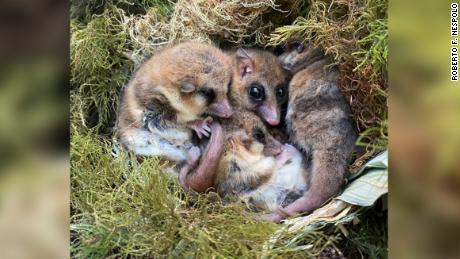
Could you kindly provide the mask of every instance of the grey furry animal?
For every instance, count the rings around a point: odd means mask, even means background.
[[[351,108],[338,86],[338,70],[332,66],[330,61],[320,49],[307,46],[297,40],[286,44],[286,51],[279,58],[284,68],[291,71],[293,76],[289,85],[289,99],[286,117],[286,128],[290,143],[296,147],[304,156],[304,165],[310,173],[309,189],[302,197],[275,213],[264,216],[264,219],[277,222],[288,216],[306,212],[310,212],[319,207],[333,196],[338,193],[342,185],[352,158],[357,135],[351,115]]]

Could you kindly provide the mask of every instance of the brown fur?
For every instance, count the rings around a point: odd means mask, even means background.
[[[233,59],[233,80],[231,92],[231,102],[236,106],[242,107],[247,110],[255,112],[265,121],[274,126],[279,124],[281,116],[280,108],[287,100],[287,75],[276,56],[267,51],[255,49],[240,49],[230,54]],[[250,96],[250,87],[257,85],[262,88],[264,96],[260,101]],[[281,94],[277,98],[277,93]]]
[[[203,192],[214,186],[218,193],[226,200],[242,199],[248,203],[252,209],[274,211],[281,206],[285,206],[302,196],[308,188],[307,184],[308,172],[302,167],[302,155],[294,147],[287,145],[281,146],[269,133],[262,120],[255,114],[240,108],[231,119],[224,122],[225,136],[217,123],[213,123],[212,135],[208,144],[204,149],[204,154],[198,164],[198,158],[200,151],[193,149],[189,151],[187,164],[180,171],[180,181],[185,190],[191,188],[198,192]],[[214,153],[214,156],[209,156],[205,153]]]
[[[269,180],[276,169],[274,156],[280,153],[282,148],[281,144],[272,137],[261,119],[253,113],[242,109],[237,109],[234,116],[223,124],[226,135],[223,154],[219,162],[215,184],[218,193],[224,196],[237,196],[249,191],[257,188],[265,183]]]
[[[173,161],[185,159],[185,150],[191,147],[190,138],[191,138],[190,123],[199,119],[201,115],[207,113],[226,117],[232,114],[228,101],[227,91],[231,80],[231,62],[228,56],[215,47],[206,44],[187,42],[160,51],[144,63],[136,72],[127,86],[121,102],[118,120],[118,135],[122,143],[130,149],[139,151],[139,155],[153,155],[174,156]],[[213,90],[215,98],[208,98],[207,91]],[[153,151],[155,145],[160,143],[165,144],[158,149]],[[165,153],[162,148],[172,150]],[[228,108],[222,112],[222,105]]]
[[[302,167],[302,155],[294,147],[277,142],[270,134],[262,120],[255,113],[240,109],[231,120],[223,124],[226,132],[226,139],[223,150],[223,154],[219,162],[215,184],[217,192],[226,200],[243,199],[252,209],[273,211],[281,206],[285,206],[303,195],[308,188],[307,182],[308,172]]]
[[[318,56],[318,50],[308,46],[304,49],[297,44],[280,57],[281,62],[293,71],[294,75],[289,86],[289,98],[288,109],[286,118],[287,130],[291,143],[299,149],[304,155],[308,169],[311,173],[310,188],[303,197],[284,208],[284,214],[269,215],[268,219],[278,221],[286,216],[302,212],[310,212],[319,207],[334,195],[338,193],[340,189],[347,171],[348,165],[352,157],[355,141],[357,137],[352,119],[349,105],[338,87],[338,72],[334,67],[330,67],[330,61],[323,56]]]

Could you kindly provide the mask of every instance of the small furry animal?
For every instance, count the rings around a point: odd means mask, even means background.
[[[351,110],[348,103],[338,87],[338,72],[336,68],[330,66],[330,60],[324,56],[321,50],[310,46],[305,46],[301,41],[291,41],[286,46],[286,52],[279,57],[284,68],[288,69],[294,74],[289,86],[289,99],[286,118],[287,133],[289,137],[289,143],[293,144],[304,155],[304,165],[310,174],[309,190],[300,198],[282,209],[277,213],[266,215],[265,219],[277,222],[289,215],[305,212],[310,212],[319,207],[339,191],[342,185],[348,166],[351,161],[357,135],[351,115]]]
[[[287,73],[281,66],[280,62],[275,55],[267,51],[255,49],[245,49],[241,48],[230,54],[233,59],[233,80],[230,93],[230,101],[236,106],[242,107],[247,110],[255,112],[265,121],[270,125],[275,126],[280,124],[281,117],[281,113],[280,109],[287,100],[288,95],[287,88]]]
[[[203,152],[197,148],[190,149],[187,157],[188,163],[181,170],[179,179],[184,189],[192,189],[199,192],[207,191],[212,186],[226,200],[240,199],[246,201],[252,209],[276,211],[280,208],[289,204],[301,197],[308,190],[308,173],[302,163],[303,155],[291,145],[283,145],[271,136],[262,119],[252,112],[236,108],[235,115],[224,123],[225,135],[217,122],[213,122],[212,134],[209,143],[205,143],[200,147],[207,152],[212,152],[216,154],[209,160],[205,154],[198,164],[199,155]],[[202,174],[199,170],[206,171],[215,170],[215,175]],[[212,169],[199,169],[202,167],[212,167]]]
[[[194,167],[199,168],[203,166],[215,168],[215,177],[226,177],[219,173],[223,170],[229,171],[225,167],[223,160],[229,154],[228,151],[231,147],[233,142],[232,139],[239,139],[249,147],[253,143],[259,143],[257,147],[260,152],[267,155],[276,155],[282,152],[282,144],[277,141],[268,134],[264,122],[255,114],[241,108],[235,107],[235,112],[232,117],[222,122],[223,130],[217,122],[213,122],[211,137],[208,142],[201,140],[200,148],[194,148],[189,151],[187,155],[187,165],[181,170],[179,179],[185,190],[191,188],[196,191],[205,190],[211,187],[216,187],[215,183],[207,180],[192,172]],[[206,149],[212,150],[212,152],[216,154],[212,160],[207,159],[205,154],[199,163],[197,163],[200,153],[209,153]],[[191,186],[190,181],[198,183],[199,187],[198,189]],[[224,157],[221,159],[214,159],[221,156]],[[201,184],[207,182],[207,187]],[[236,181],[234,185],[239,185]]]
[[[224,127],[226,131],[226,140],[222,157],[219,163],[215,185],[217,191],[223,198],[237,198],[245,200],[254,208],[261,210],[274,210],[281,206],[285,206],[303,194],[307,189],[307,172],[302,166],[302,156],[295,148],[289,145],[283,145],[270,135],[263,121],[254,113],[243,110],[239,110]]]
[[[128,84],[122,98],[118,120],[118,137],[123,145],[138,155],[149,156],[158,156],[177,163],[186,161],[186,153],[192,146],[192,129],[196,132],[199,137],[210,136],[212,117],[204,118],[199,117],[205,114],[226,118],[230,117],[233,112],[228,100],[228,91],[232,78],[231,59],[216,47],[207,44],[187,42],[163,50],[153,56],[140,66]]]

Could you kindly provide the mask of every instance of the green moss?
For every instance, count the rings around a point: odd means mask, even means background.
[[[213,256],[222,258],[259,257],[264,253],[268,255],[289,255],[299,257],[307,254],[316,255],[326,246],[332,243],[335,238],[316,231],[287,236],[274,244],[270,249],[264,249],[264,245],[278,227],[271,223],[254,221],[242,204],[223,205],[219,198],[213,193],[197,196],[183,193],[179,185],[163,171],[162,167],[157,159],[151,158],[140,163],[132,156],[122,150],[117,158],[112,156],[112,145],[109,141],[96,137],[90,132],[83,134],[73,131],[71,151],[71,182],[72,186],[71,201],[72,216],[71,225],[73,239],[71,249],[75,256],[85,258],[98,258],[108,256],[142,256],[155,257],[169,255],[176,257],[189,257],[208,258]],[[301,251],[307,245],[311,248],[306,251]]]
[[[366,209],[361,213],[360,220],[346,228],[349,236],[340,242],[339,246],[343,247],[343,251],[347,259],[348,258],[388,258],[388,229],[386,228],[388,219],[388,211],[381,211],[381,202],[377,204],[380,206],[375,206],[374,208]]]
[[[139,7],[145,11],[146,10],[152,7],[154,7],[158,10],[160,15],[164,16],[168,16],[171,15],[174,9],[174,3],[177,1],[173,0],[140,0],[142,1],[138,1],[138,3]]]
[[[154,7],[158,9],[160,14],[164,16],[168,16],[172,13],[174,5],[175,0],[144,0],[134,1],[120,0],[122,1],[114,0],[71,0],[70,3],[70,17],[83,23],[87,23],[92,19],[93,15],[98,15],[102,14],[105,10],[113,7],[120,8],[128,14],[145,14],[149,8]]]
[[[383,120],[380,124],[374,127],[370,127],[364,130],[359,136],[356,142],[357,146],[365,147],[368,152],[376,153],[381,152],[387,149],[388,143],[388,129],[387,120]]]
[[[344,1],[323,0],[306,2],[297,0],[285,1],[257,0],[233,1],[198,1],[191,5],[189,1],[149,0],[136,1],[83,0],[72,1],[71,42],[71,204],[72,256],[85,258],[116,257],[180,257],[228,258],[291,257],[295,258],[316,257],[326,248],[344,244],[344,235],[334,226],[280,234],[276,240],[271,239],[279,226],[269,223],[254,221],[243,205],[239,203],[224,205],[216,194],[194,195],[186,194],[164,171],[163,165],[153,157],[140,162],[131,154],[121,151],[114,158],[112,150],[122,150],[110,140],[115,120],[120,92],[132,74],[134,66],[161,46],[188,39],[214,42],[222,46],[234,47],[243,44],[254,46],[276,45],[295,35],[322,47],[335,58],[342,70],[342,89],[350,100],[361,134],[357,144],[368,148],[368,154],[387,147],[386,104],[386,69],[388,50],[386,0]],[[371,237],[359,239],[359,234],[369,232],[357,230],[356,235],[352,235],[353,249],[378,258],[387,245]],[[385,227],[384,222],[375,226],[369,221],[369,227]]]
[[[103,12],[106,5],[108,1],[106,0],[71,0],[70,3],[70,17],[77,20],[81,22],[86,22],[90,19],[92,15],[96,14],[100,14]]]
[[[122,86],[127,82],[132,66],[131,62],[124,56],[124,52],[128,44],[127,37],[122,22],[122,13],[118,8],[105,12],[101,15],[94,18],[85,26],[80,25],[75,22],[71,23],[71,83],[73,90],[78,93],[85,104],[83,108],[84,117],[89,121],[88,126],[98,128],[103,127],[107,128],[112,125],[116,114],[119,93]]]
[[[369,78],[372,83],[382,83],[386,84],[387,78],[388,38],[388,21],[387,12],[388,4],[386,0],[374,1],[367,0],[369,1],[365,1],[365,11],[359,19],[360,30],[357,31],[363,36],[360,36],[357,42],[357,51],[351,54],[356,58],[356,66],[353,71],[364,71],[370,73]]]

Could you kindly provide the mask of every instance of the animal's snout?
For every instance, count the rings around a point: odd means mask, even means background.
[[[228,101],[229,100],[225,100],[223,101],[214,103],[210,105],[209,109],[211,113],[219,117],[226,118],[230,118],[233,114],[233,110],[231,106]]]
[[[288,70],[286,71],[291,71],[293,66],[292,63],[283,63],[282,65],[283,69]]]
[[[270,140],[266,145],[264,149],[264,155],[271,156],[276,156],[280,154],[283,150],[283,145],[275,139],[273,138],[274,139],[270,139]]]

